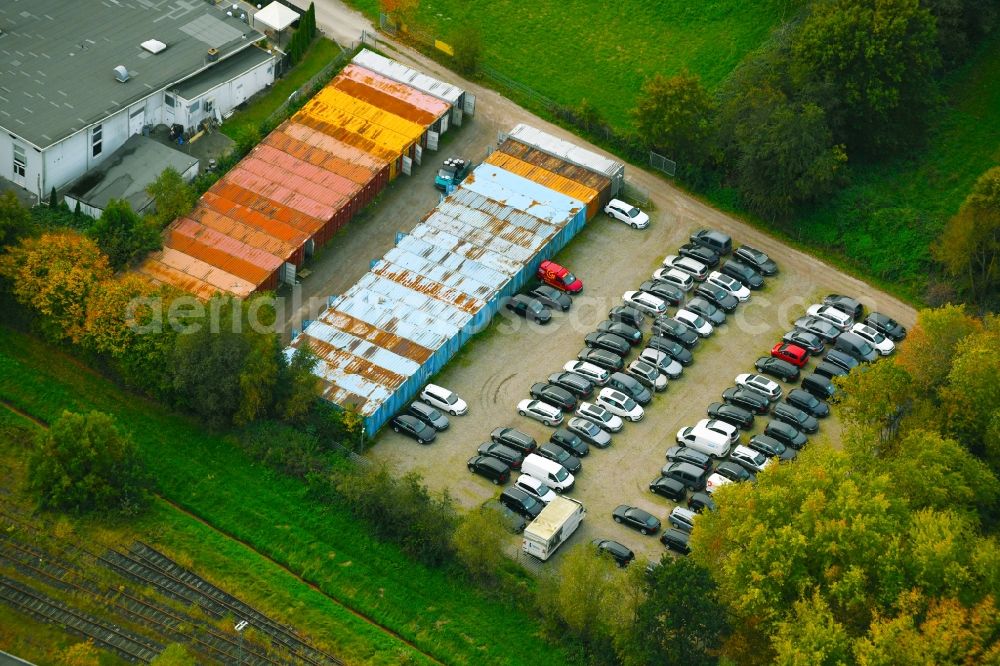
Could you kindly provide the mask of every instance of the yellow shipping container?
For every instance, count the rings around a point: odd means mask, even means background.
[[[299,113],[315,116],[317,119],[333,124],[347,127],[385,147],[396,151],[400,154],[406,154],[415,143],[419,142],[427,128],[351,96],[335,88],[328,86],[318,93]]]

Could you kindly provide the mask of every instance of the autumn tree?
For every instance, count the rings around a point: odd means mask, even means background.
[[[773,639],[775,655],[774,663],[784,666],[838,666],[849,662],[852,643],[851,638],[842,624],[835,619],[824,598],[817,592],[810,597],[796,601],[789,616],[778,624]]]
[[[147,186],[146,191],[155,201],[155,211],[150,217],[155,228],[162,229],[174,220],[191,212],[197,200],[197,194],[192,185],[184,180],[174,168],[168,167],[151,183]]]
[[[188,652],[182,644],[178,643],[171,643],[156,657],[150,662],[151,666],[196,666],[197,662]]]
[[[30,212],[26,207],[22,206],[14,193],[10,191],[0,193],[0,249],[8,245],[12,245],[19,239],[29,233],[31,226]]]
[[[1000,346],[1000,320],[992,316],[986,329],[969,335],[957,343],[946,385],[940,392],[946,412],[948,430],[974,453],[984,457],[987,453],[987,440],[1000,417],[1000,357],[996,354]]]
[[[645,81],[636,102],[636,107],[629,112],[639,138],[644,144],[676,160],[701,165],[709,161],[711,150],[711,141],[714,130],[714,102],[701,83],[700,78],[686,71],[670,77],[658,74]]]
[[[916,326],[909,332],[905,344],[901,345],[897,357],[898,361],[914,380],[914,385],[934,394],[943,386],[950,372],[958,343],[971,334],[981,330],[981,322],[968,314],[963,307],[950,305],[939,308],[919,310]]]
[[[420,4],[419,0],[379,0],[379,4],[381,12],[392,18],[405,30],[412,21],[415,16]]]
[[[64,666],[99,666],[101,653],[99,649],[95,646],[93,640],[86,641],[73,644],[58,652],[58,663]]]
[[[161,248],[162,242],[159,231],[133,211],[129,203],[124,200],[113,199],[107,204],[99,219],[89,228],[88,233],[108,257],[110,265],[114,270],[118,270],[145,256],[148,252]]]

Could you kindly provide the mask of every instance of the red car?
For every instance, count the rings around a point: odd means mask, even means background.
[[[785,361],[799,368],[804,367],[809,359],[809,355],[808,351],[799,346],[782,342],[775,345],[771,351],[771,356]]]
[[[546,260],[541,262],[537,271],[537,277],[545,283],[555,288],[573,294],[581,293],[583,286],[582,281],[575,276],[566,268],[549,260]]]

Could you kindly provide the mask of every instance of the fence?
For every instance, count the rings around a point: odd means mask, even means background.
[[[355,55],[362,45],[374,42],[374,38],[369,36],[368,32],[363,32],[360,40],[353,42],[349,49],[342,48],[341,52],[322,69],[289,95],[287,99],[267,117],[265,123],[275,125],[282,120],[290,105],[303,97],[309,97],[325,84]]]
[[[626,178],[622,192],[622,198],[639,207],[646,207],[649,203],[649,192],[644,188],[627,179]]]
[[[650,166],[672,177],[676,175],[676,162],[654,152],[650,150],[649,155],[649,162]]]

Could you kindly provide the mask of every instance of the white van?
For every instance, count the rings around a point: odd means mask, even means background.
[[[676,440],[680,445],[689,447],[704,454],[718,458],[726,457],[730,451],[731,442],[730,437],[722,433],[702,427],[695,426],[683,428],[677,433]]]
[[[564,467],[558,463],[544,458],[536,454],[529,454],[522,462],[521,472],[531,476],[560,493],[569,491],[573,487],[575,480],[572,474]]]

